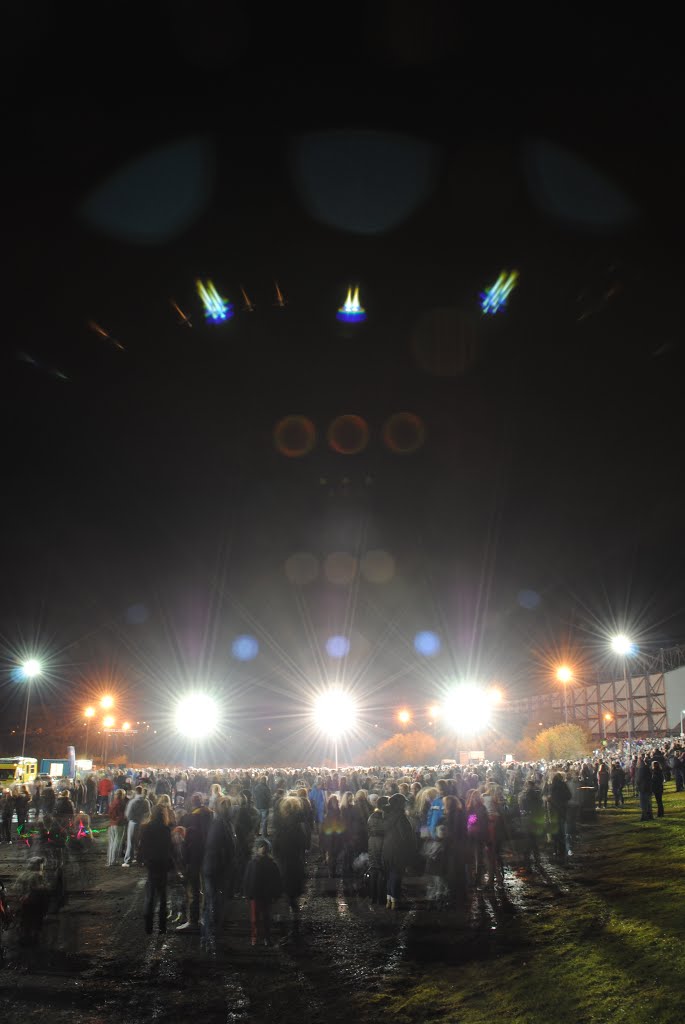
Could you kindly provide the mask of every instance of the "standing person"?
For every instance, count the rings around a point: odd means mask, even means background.
[[[314,784],[309,793],[309,799],[314,813],[315,821],[319,831],[324,820],[326,812],[326,802],[327,798],[322,777],[318,776]]]
[[[63,790],[55,804],[55,808],[54,815],[56,823],[63,828],[68,828],[74,816],[75,812],[74,804],[70,797],[70,790]]]
[[[97,782],[94,776],[92,774],[86,779],[85,792],[85,810],[89,815],[93,815],[96,809],[97,787]]]
[[[383,846],[385,830],[384,812],[388,805],[390,799],[386,796],[380,796],[375,808],[368,818],[367,825],[368,836],[369,908],[374,909],[376,905],[387,905],[387,890],[385,870],[383,862]]]
[[[249,804],[243,791],[237,799],[237,810],[233,820],[236,839],[236,871],[235,878],[238,885],[242,882],[247,864],[252,853],[255,836],[259,822],[259,817],[255,820],[253,814],[255,809]]]
[[[624,806],[624,801],[623,790],[626,784],[626,776],[625,771],[619,762],[615,762],[611,771],[610,777],[612,792],[615,807]]]
[[[416,844],[413,828],[406,814],[406,800],[402,794],[396,792],[390,797],[385,818],[385,828],[383,844],[383,861],[386,872],[387,896],[386,908],[399,911],[402,894],[402,878],[406,869],[413,863],[416,852]]]
[[[280,870],[283,890],[288,900],[291,916],[293,939],[298,940],[300,935],[299,924],[299,900],[304,891],[306,866],[305,856],[306,852],[306,839],[300,798],[296,796],[288,796],[281,801],[276,830],[273,837],[273,853]]]
[[[348,789],[341,795],[340,806],[340,812],[343,825],[343,846],[342,869],[343,876],[348,877],[352,875],[353,860],[359,851],[357,847],[359,843],[359,818],[354,805],[352,792]]]
[[[204,884],[203,937],[208,952],[215,953],[216,933],[223,920],[224,901],[231,881],[235,858],[235,841],[230,816],[231,804],[229,798],[222,798],[218,804],[208,830],[202,866],[202,875]]]
[[[466,887],[466,849],[467,841],[465,808],[461,800],[454,796],[446,796],[444,800],[444,816],[442,824],[442,847],[441,876],[446,888],[448,906],[455,910],[463,906]]]
[[[85,794],[85,789],[80,778],[75,781],[73,789],[73,799],[76,811],[79,811],[83,809]]]
[[[151,809],[150,803],[143,793],[143,788],[139,785],[135,791],[135,795],[126,807],[125,814],[127,822],[127,844],[123,867],[130,867],[131,863],[135,863],[137,842],[138,841],[140,825],[150,817]]]
[[[11,791],[8,787],[0,795],[0,842],[5,842],[11,845],[12,841],[11,836],[11,825],[14,812],[14,798]]]
[[[664,784],[664,774],[661,766],[659,762],[655,760],[652,764],[652,789],[657,805],[657,816],[660,817],[664,816],[663,796]]]
[[[338,861],[344,845],[344,825],[337,796],[333,795],[329,796],[325,817],[321,825],[320,834],[320,845],[323,851],[328,869],[330,878],[337,877],[337,871]]]
[[[597,774],[598,784],[598,806],[607,809],[609,781],[610,777],[608,767],[605,762],[601,762],[599,766]]]
[[[635,771],[635,784],[639,797],[641,813],[641,821],[653,820],[652,803],[651,804],[652,792],[652,771],[643,754],[641,755]]]
[[[110,806],[109,816],[110,822],[108,832],[108,846],[106,866],[110,867],[117,863],[121,857],[124,838],[126,831],[126,804],[125,793],[124,789],[118,789]]]
[[[102,815],[106,814],[108,810],[110,795],[113,789],[113,784],[112,780],[108,775],[104,775],[97,784],[98,804],[98,813]]]
[[[466,803],[467,825],[467,843],[470,883],[476,888],[481,887],[485,866],[485,845],[487,841],[489,829],[489,816],[481,795],[478,789],[472,789],[467,792]]]
[[[271,945],[271,904],[280,895],[282,886],[279,868],[270,855],[270,845],[267,839],[259,839],[256,845],[256,853],[248,863],[244,879],[244,894],[250,905],[251,937],[251,945],[255,947],[259,941],[266,946]]]
[[[26,826],[30,796],[28,788],[24,785],[14,787],[14,809],[17,819],[17,835],[21,838]]]
[[[540,868],[539,840],[544,830],[544,806],[540,789],[536,785],[535,779],[529,779],[524,790],[520,794],[518,799],[521,816],[521,827],[523,835],[523,849],[522,854],[525,870],[531,870],[531,857],[536,866]]]
[[[549,806],[552,829],[554,853],[565,862],[567,857],[566,842],[566,826],[568,805],[572,798],[571,792],[561,772],[556,772],[553,776],[549,792]]]
[[[51,779],[47,779],[42,789],[41,796],[40,812],[43,817],[47,816],[52,816],[54,812],[56,800],[56,794]]]
[[[204,803],[203,795],[197,791],[191,798],[191,810],[182,817],[180,823],[186,830],[183,852],[189,916],[188,921],[177,926],[177,931],[190,932],[198,931],[200,919],[200,903],[202,883],[202,865],[204,860],[206,843],[212,819],[210,810]]]
[[[144,918],[146,934],[152,934],[155,905],[159,899],[159,932],[165,934],[167,929],[167,877],[172,864],[172,853],[171,830],[168,804],[157,804],[152,810],[150,820],[141,825],[139,850],[141,863],[147,868],[148,874],[145,887]]]
[[[262,775],[254,788],[254,805],[260,816],[260,835],[265,838],[268,836],[268,817],[272,801],[271,792],[268,785],[266,775]]]

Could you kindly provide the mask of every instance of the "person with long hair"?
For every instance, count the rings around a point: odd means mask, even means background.
[[[488,838],[489,824],[489,815],[481,794],[478,789],[471,789],[466,794],[467,848],[470,884],[477,888],[481,886],[486,865],[485,846]]]
[[[466,886],[467,842],[466,814],[463,802],[456,796],[446,796],[444,800],[444,816],[442,824],[442,849],[441,872],[446,888],[448,906],[454,909],[463,906]]]
[[[353,795],[350,790],[346,790],[341,796],[340,805],[340,813],[343,825],[342,864],[342,872],[345,877],[351,877],[353,861],[357,853],[357,847],[359,839],[359,818],[355,808]]]
[[[106,866],[111,867],[117,863],[122,855],[122,848],[126,831],[126,805],[125,790],[117,789],[110,805],[109,812],[108,844]]]
[[[203,938],[207,952],[215,954],[216,933],[223,920],[224,904],[225,897],[231,885],[235,859],[235,838],[230,818],[231,804],[229,798],[222,798],[215,806],[214,817],[209,827],[202,866],[202,874],[204,885],[204,903],[202,920]]]
[[[337,795],[333,794],[328,799],[325,816],[321,828],[320,843],[322,847],[330,878],[337,877],[337,869],[339,857],[344,847],[344,824]]]
[[[171,822],[169,808],[164,804],[158,803],[152,809],[149,821],[141,825],[139,853],[142,864],[147,868],[148,874],[145,887],[144,915],[145,929],[148,934],[152,934],[155,905],[159,899],[159,933],[167,933],[167,876],[172,863]]]
[[[281,802],[278,816],[275,820],[275,830],[273,834],[273,854],[281,873],[282,887],[289,904],[292,926],[292,937],[297,940],[300,934],[299,900],[304,891],[306,870],[306,841],[301,798],[295,795],[288,795]]]

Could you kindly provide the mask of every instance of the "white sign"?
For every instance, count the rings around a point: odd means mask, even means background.
[[[505,763],[509,763],[513,762],[514,758],[513,759],[513,754],[509,753],[505,754]]]
[[[482,761],[485,759],[485,754],[483,750],[479,751],[469,751],[469,760]]]
[[[64,772],[64,765],[61,763],[54,763],[50,762],[50,769],[49,773],[51,777],[62,777]]]

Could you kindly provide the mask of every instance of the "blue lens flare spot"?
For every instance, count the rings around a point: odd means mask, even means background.
[[[350,647],[349,640],[343,636],[338,635],[329,637],[326,643],[326,651],[330,657],[339,659],[344,657],[349,653]]]
[[[147,608],[144,604],[140,603],[129,606],[126,610],[125,617],[127,623],[133,625],[142,625],[149,618],[149,612]]]
[[[414,646],[417,653],[426,657],[434,657],[441,651],[441,641],[439,636],[435,633],[431,631],[420,631],[415,635],[414,642]]]
[[[232,645],[232,654],[237,660],[244,661],[250,661],[257,657],[259,650],[259,645],[257,640],[254,636],[248,635],[241,635],[236,638]]]
[[[541,604],[541,598],[539,594],[533,590],[526,589],[519,591],[517,597],[517,601],[520,606],[528,610],[534,610]]]

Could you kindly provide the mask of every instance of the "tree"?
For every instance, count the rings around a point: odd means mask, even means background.
[[[432,735],[417,731],[406,733],[399,733],[380,744],[366,755],[370,763],[385,765],[420,765],[436,761],[437,741]]]
[[[543,730],[536,735],[532,744],[532,749],[536,758],[548,760],[555,760],[585,757],[591,748],[591,738],[583,728],[577,725],[569,724],[560,724]]]

